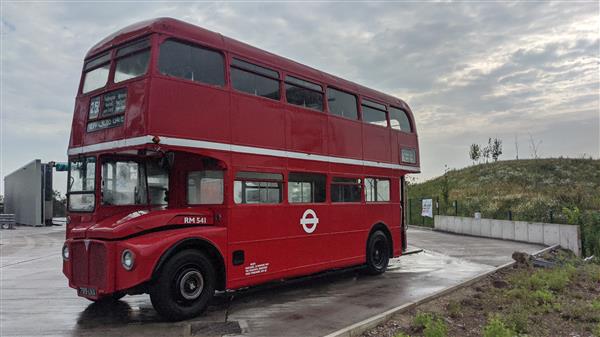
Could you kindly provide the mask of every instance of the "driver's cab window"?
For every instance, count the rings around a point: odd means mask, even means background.
[[[163,168],[155,161],[149,161],[146,166],[147,168],[148,192],[149,196],[149,203],[152,205],[163,205],[167,204],[168,200],[168,195],[169,179],[168,172]]]
[[[215,170],[203,170],[201,171],[190,171],[187,176],[187,202],[189,205],[210,204],[222,204],[224,199],[223,194],[224,189],[223,184],[223,171]]]
[[[145,180],[146,180],[144,166],[134,161],[107,161],[102,164],[102,203],[106,205],[138,205],[147,203]]]

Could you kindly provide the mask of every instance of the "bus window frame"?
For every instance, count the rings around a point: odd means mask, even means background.
[[[389,104],[383,103],[379,100],[370,98],[371,97],[365,96],[361,96],[360,101],[360,119],[363,124],[384,128],[391,129],[389,116]],[[386,120],[386,126],[384,126],[364,121],[363,108],[362,110],[363,105],[365,105],[370,108],[381,111],[385,112]],[[368,104],[365,104],[362,102],[366,100],[368,102],[373,102],[371,103],[379,104],[385,107],[385,110],[381,110],[380,108],[377,108]]]
[[[244,207],[277,206],[287,205],[289,204],[286,196],[288,192],[287,189],[287,176],[284,171],[272,170],[266,170],[262,168],[245,167],[233,170],[229,191],[231,194],[230,200],[231,204],[237,207],[241,206]],[[246,203],[244,202],[236,203],[235,198],[235,185],[236,181],[242,182],[242,194],[244,190],[243,182],[272,182],[280,184],[280,200],[276,203]],[[281,180],[264,178],[237,178],[237,176],[240,172],[255,173],[276,174],[281,175]],[[242,195],[242,201],[245,199]],[[226,189],[225,185],[223,189]]]
[[[362,114],[360,108],[360,99],[359,95],[353,92],[348,90],[342,89],[336,86],[329,86],[329,85],[325,87],[325,91],[326,111],[329,116],[340,118],[344,120],[353,121],[357,122],[362,123]],[[354,96],[356,105],[356,109],[357,117],[356,119],[342,116],[334,113],[330,110],[327,92],[330,88],[334,90]]]
[[[361,175],[344,174],[331,172],[328,175],[327,184],[328,188],[327,197],[328,195],[327,202],[330,205],[347,205],[366,204],[365,197],[365,181],[364,183],[365,176]],[[331,190],[332,185],[357,185],[361,188],[359,201],[333,201],[332,196],[333,194]],[[333,180],[334,178],[351,179],[359,179],[361,183],[355,184],[356,183],[334,182]]]
[[[67,203],[66,208],[67,212],[72,213],[94,213],[99,207],[100,198],[98,193],[99,183],[98,175],[100,170],[98,165],[99,159],[97,155],[83,155],[75,156],[68,158],[67,185],[71,178],[71,162],[77,159],[86,160],[89,158],[94,158],[95,167],[94,168],[94,187],[93,191],[69,191],[69,188],[67,188],[66,197]],[[70,205],[70,199],[69,194],[94,194],[94,207],[90,210],[71,210]]]
[[[114,60],[113,56],[114,52],[114,49],[111,49],[100,52],[86,60],[84,62],[81,72],[80,80],[79,95],[84,96],[93,96],[102,90],[109,88],[112,83],[112,74],[114,66]],[[107,79],[103,86],[84,93],[83,90],[85,83],[86,74],[107,65],[109,66]],[[105,55],[109,55],[108,61],[98,64],[86,70],[86,64],[99,58]]]
[[[392,180],[390,177],[372,176],[365,176],[364,179],[364,193],[365,203],[368,204],[381,204],[392,203]],[[368,179],[372,179],[375,183],[375,193],[377,196],[377,189],[378,191],[377,183],[380,181],[387,181],[388,183],[388,200],[379,200],[371,201],[367,200],[367,189],[366,180]]]
[[[128,84],[136,80],[141,80],[149,76],[152,71],[150,70],[153,66],[153,61],[155,57],[153,51],[155,48],[153,44],[153,40],[151,34],[147,34],[130,41],[126,42],[115,47],[113,47],[111,60],[112,58],[113,64],[111,70],[109,74],[109,79],[110,83],[114,86],[120,86]],[[146,51],[149,51],[149,58],[147,67],[146,72],[142,75],[127,79],[119,82],[115,82],[114,77],[116,73],[116,69],[118,61],[124,58],[135,55]],[[141,42],[146,39],[148,40],[148,45],[143,48],[134,50],[122,55],[117,56],[118,50],[135,44]]]
[[[189,207],[196,207],[217,206],[221,206],[226,204],[228,199],[227,198],[227,185],[226,180],[227,182],[228,176],[226,170],[220,169],[208,169],[204,168],[199,170],[187,170],[186,174],[185,195],[185,204]],[[222,197],[221,195],[222,200],[221,203],[190,203],[188,198],[189,194],[189,183],[188,185],[189,174],[193,172],[201,172],[204,171],[218,171],[222,172]]]
[[[285,200],[286,204],[291,205],[327,205],[331,203],[330,198],[330,191],[328,192],[329,183],[330,181],[330,177],[327,173],[321,172],[310,171],[296,170],[288,170],[286,176],[284,177],[286,188]],[[289,193],[289,187],[290,181],[289,174],[299,174],[316,175],[320,175],[324,177],[325,197],[324,201],[299,202],[290,202]],[[291,182],[297,182],[296,180]]]
[[[327,114],[326,89],[327,85],[320,81],[305,75],[300,75],[287,71],[282,72],[281,85],[281,94],[283,102],[287,105],[303,109],[308,111],[312,111],[321,114]],[[321,110],[316,109],[290,103],[287,99],[286,84],[289,84],[286,80],[288,76],[311,83],[317,85],[321,86],[321,93],[323,98],[322,105],[323,109]],[[291,85],[303,88],[304,89],[316,92],[320,92],[316,90],[294,83],[289,83]]]
[[[415,126],[411,117],[407,109],[394,105],[390,104],[388,107],[388,116],[390,128],[394,131],[403,133],[409,135],[415,134]],[[389,109],[392,108],[397,109],[403,111],[407,118],[411,128],[411,132],[397,129],[391,127],[391,120],[389,114]]]
[[[233,88],[231,86],[229,67],[230,67],[229,57],[229,53],[226,51],[210,44],[189,39],[163,34],[159,34],[153,47],[155,51],[151,60],[151,64],[152,70],[148,73],[152,73],[153,77],[167,80],[196,85],[207,88],[230,92]],[[172,40],[180,43],[189,45],[193,47],[197,47],[216,52],[220,54],[223,58],[223,62],[224,70],[223,68],[224,81],[223,85],[216,85],[198,81],[190,80],[184,78],[166,75],[161,72],[159,68],[160,48],[163,43],[168,40]]]
[[[246,57],[231,53],[228,53],[227,66],[227,73],[228,87],[232,93],[239,94],[259,99],[267,100],[267,102],[275,102],[284,103],[285,89],[283,78],[284,75],[282,71],[276,67],[264,64],[265,63],[255,61]],[[256,95],[233,88],[233,82],[231,79],[231,69],[234,68],[251,73],[255,75],[278,81],[279,97],[277,100],[263,96]],[[234,59],[264,68],[277,72],[279,78],[277,78],[256,72],[250,69],[234,65],[232,62]]]

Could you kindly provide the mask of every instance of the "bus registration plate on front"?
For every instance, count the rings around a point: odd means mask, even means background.
[[[93,297],[97,296],[97,291],[95,288],[81,287],[78,290],[78,294],[79,296],[88,297]]]

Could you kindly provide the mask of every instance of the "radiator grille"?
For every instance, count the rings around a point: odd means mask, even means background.
[[[89,275],[89,284],[96,286],[99,288],[104,289],[106,285],[106,260],[106,247],[102,244],[93,242],[90,243],[88,259],[89,263],[88,265]]]
[[[106,269],[107,255],[107,247],[101,242],[93,241],[89,241],[87,249],[83,240],[81,241],[74,241],[71,245],[72,275],[73,283],[79,286],[92,286],[101,289],[106,287],[107,281],[107,273]]]

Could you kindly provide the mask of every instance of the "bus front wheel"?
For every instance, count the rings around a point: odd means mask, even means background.
[[[390,253],[389,248],[390,247],[387,236],[382,231],[378,230],[370,235],[367,243],[366,272],[371,275],[376,275],[384,273],[388,266]]]
[[[204,254],[195,250],[186,250],[178,253],[168,260],[157,276],[154,283],[150,287],[150,298],[153,306],[160,315],[171,321],[183,320],[197,316],[204,311],[215,292],[216,276],[215,270],[209,258]]]

